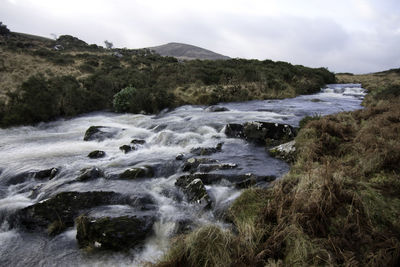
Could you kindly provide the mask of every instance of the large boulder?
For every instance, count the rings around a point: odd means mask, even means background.
[[[152,167],[150,166],[143,166],[141,167],[131,168],[126,170],[122,173],[119,175],[119,179],[132,180],[139,178],[149,178],[154,177],[154,171]]]
[[[230,123],[226,125],[225,129],[225,133],[227,137],[234,138],[242,138],[244,137],[243,126],[242,124],[232,123]]]
[[[121,129],[119,128],[103,126],[90,126],[86,131],[84,137],[84,141],[92,141],[94,140],[99,141],[103,141],[103,140],[115,137],[120,131]]]
[[[268,122],[253,121],[255,122],[247,122],[242,125],[240,124],[227,124],[225,128],[225,133],[228,137],[239,138],[243,138],[251,142],[261,145],[273,146],[276,145],[293,140],[297,133],[296,129],[290,125]]]
[[[118,204],[123,204],[128,203],[128,200],[117,193],[113,192],[99,191],[93,192],[63,192],[56,195],[49,199],[24,208],[18,211],[16,215],[15,222],[23,226],[28,230],[33,230],[43,228],[47,228],[48,234],[57,234],[64,230],[67,227],[73,226],[74,220],[80,213],[83,210],[103,205]]]
[[[131,216],[96,218],[92,218],[84,216],[81,216],[76,219],[77,231],[76,239],[80,248],[93,248],[117,251],[126,251],[132,248],[135,248],[142,245],[144,241],[152,232],[152,227],[154,223],[154,217],[146,216],[141,217]]]
[[[179,177],[175,183],[176,186],[180,187],[187,197],[187,198],[190,202],[194,202],[199,204],[205,208],[210,208],[211,206],[211,200],[202,181],[201,180],[189,175],[185,176],[183,176]]]
[[[273,157],[281,159],[290,163],[292,163],[295,161],[296,155],[295,140],[292,140],[292,141],[276,146],[270,149],[269,150],[269,154]]]

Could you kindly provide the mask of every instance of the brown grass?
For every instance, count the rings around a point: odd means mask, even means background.
[[[230,242],[226,243],[225,248],[231,259],[228,266],[318,266],[322,265],[365,266],[398,266],[400,262],[400,167],[400,112],[399,108],[400,98],[375,101],[362,110],[337,114],[312,121],[303,128],[296,139],[298,157],[290,172],[270,189],[251,189],[244,192],[235,202],[230,210],[236,230],[230,233]],[[189,263],[186,254],[181,254],[180,263]],[[180,243],[180,248],[185,248],[189,245],[184,237]],[[213,256],[208,253],[201,256],[207,258]],[[172,250],[179,251],[179,246],[174,246]],[[171,264],[163,266],[184,266]]]

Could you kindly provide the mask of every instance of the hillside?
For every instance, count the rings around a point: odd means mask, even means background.
[[[93,44],[89,44],[70,35],[62,35],[56,41],[35,36],[11,32],[0,36],[0,126],[5,126],[36,123],[98,110],[113,110],[118,112],[155,113],[164,109],[186,104],[209,105],[224,102],[293,97],[297,95],[315,93],[325,84],[335,82],[335,75],[324,68],[310,68],[302,66],[296,66],[283,62],[236,59],[222,60],[201,60],[179,61],[173,57],[163,57],[147,49],[106,49]]]
[[[172,42],[174,43],[169,43],[164,45],[152,47],[148,48],[153,51],[154,51],[162,56],[174,57],[181,60],[192,60],[196,59],[205,60],[222,60],[231,59],[228,57],[196,46],[180,43],[176,43]]]

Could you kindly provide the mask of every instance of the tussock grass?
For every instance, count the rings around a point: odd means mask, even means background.
[[[296,139],[297,159],[290,172],[270,189],[250,189],[243,192],[230,208],[230,213],[235,229],[230,232],[230,242],[225,242],[225,249],[232,259],[225,266],[400,266],[400,175],[400,100],[395,89],[390,88],[390,94],[372,94],[367,100],[365,109],[352,112],[346,112],[311,120],[303,126]],[[182,236],[180,246],[174,246],[172,252],[188,247],[187,239]],[[188,263],[188,254],[181,254],[180,262]],[[220,266],[215,262],[210,262],[211,266]],[[206,258],[214,256],[207,254],[201,254]],[[375,91],[385,92],[388,87]],[[171,264],[165,266],[184,266]]]

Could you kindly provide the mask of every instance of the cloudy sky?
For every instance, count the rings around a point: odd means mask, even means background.
[[[75,36],[87,42],[103,45],[106,39],[114,43],[115,47],[139,48],[159,45],[171,42],[181,42],[196,45],[232,57],[280,60],[315,67],[326,67],[331,71],[342,72],[365,73],[400,67],[400,0],[225,0],[107,0],[0,0],[0,20],[13,31],[46,36],[68,34]]]

